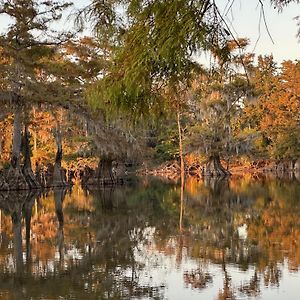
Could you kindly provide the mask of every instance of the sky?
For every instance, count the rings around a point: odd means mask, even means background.
[[[250,39],[251,44],[248,49],[249,52],[255,52],[256,54],[267,55],[272,54],[277,62],[281,62],[284,60],[293,60],[300,59],[300,42],[296,36],[298,29],[297,22],[294,18],[300,15],[300,4],[291,4],[280,13],[270,5],[270,1],[263,1],[266,21],[268,29],[274,42],[274,44],[269,36],[265,25],[263,19],[260,21],[260,7],[257,0],[235,0],[231,10],[225,18],[229,25],[231,23],[232,31],[235,32],[237,37],[245,37]],[[216,0],[216,2],[221,8],[222,13],[227,3],[233,1],[221,0]]]
[[[267,25],[274,43],[272,41],[267,32],[263,19],[260,21],[260,7],[258,4],[259,0],[215,0],[222,13],[224,13],[227,4],[233,2],[232,8],[224,17],[237,37],[245,37],[250,39],[251,43],[248,48],[248,52],[254,52],[258,55],[273,55],[275,60],[279,63],[285,60],[291,59],[292,60],[300,59],[300,43],[296,36],[298,28],[297,22],[294,18],[300,15],[300,4],[291,4],[280,13],[270,6],[270,1],[268,0],[263,1],[266,20]],[[7,25],[8,20],[2,16],[0,16],[0,32],[2,32]],[[74,0],[74,5],[78,8],[88,4],[90,2],[86,0]],[[70,24],[63,24],[64,27],[68,27],[73,26]]]

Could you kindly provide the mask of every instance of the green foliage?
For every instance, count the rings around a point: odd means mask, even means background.
[[[239,135],[242,129],[241,124],[238,120],[243,113],[243,108],[248,97],[252,92],[252,86],[249,84],[246,75],[238,71],[241,64],[241,60],[244,55],[242,52],[240,55],[235,54],[236,47],[238,47],[237,43],[229,41],[228,48],[233,52],[230,52],[232,59],[225,61],[222,59],[214,66],[212,71],[208,71],[194,81],[194,97],[195,106],[194,113],[196,117],[196,121],[192,122],[189,129],[189,137],[186,143],[190,150],[204,153],[209,156],[216,155],[228,156],[240,152],[245,152],[241,149],[246,140],[246,136]],[[242,43],[247,43],[243,39]]]
[[[58,31],[53,29],[54,23],[58,21],[62,18],[62,13],[73,4],[62,1],[41,1],[37,0],[33,1],[26,0],[6,1],[0,0],[0,15],[6,14],[11,18],[11,24],[0,34],[0,46],[2,54],[6,59],[0,59],[0,67],[5,87],[4,92],[11,93],[15,93],[22,101],[28,105],[33,102],[44,102],[59,98],[63,100],[65,95],[71,95],[63,90],[61,85],[62,79],[59,73],[50,72],[59,70],[52,67],[54,62],[58,63],[57,58],[58,53],[63,54],[58,51],[60,45],[70,39],[74,35],[66,30]],[[67,67],[64,74],[69,71]]]
[[[295,159],[299,157],[300,157],[300,142],[299,138],[300,134],[300,128],[289,128],[289,130],[284,133],[280,133],[276,138],[275,144],[274,142],[269,146],[269,150],[271,155],[271,157],[278,159]]]
[[[151,93],[151,91],[136,85],[132,84],[129,86],[125,87],[124,82],[112,76],[108,76],[88,88],[86,93],[88,104],[93,110],[97,110],[101,109],[105,111],[107,118],[117,118],[121,113],[123,118],[127,117],[134,121],[135,121],[139,118],[152,117],[154,118],[161,115],[164,111],[165,104],[163,99],[159,94]]]
[[[161,131],[160,135],[159,135],[157,144],[155,148],[155,153],[154,158],[163,161],[173,160],[179,158],[178,135],[178,130],[176,126],[177,125],[173,123],[172,125],[165,127],[165,129]]]
[[[111,64],[101,80],[87,92],[89,103],[94,107],[106,109],[111,113],[112,108],[129,112],[132,117],[161,114],[161,106],[169,100],[164,94],[166,87],[175,88],[180,82],[189,82],[194,72],[199,70],[199,66],[193,61],[193,55],[200,51],[212,49],[223,49],[225,44],[225,37],[222,28],[222,21],[219,16],[217,8],[213,1],[189,1],[183,0],[169,1],[140,1],[136,0],[124,1],[108,1],[109,8],[102,7],[100,3],[94,10],[90,7],[88,18],[97,18],[100,9],[102,16],[107,16],[106,20],[110,20],[109,25],[116,28],[113,32],[119,32],[117,42],[114,38],[110,48]],[[102,27],[98,24],[95,24],[98,35],[100,39],[107,35],[107,26]],[[122,6],[121,21],[117,22],[117,12]],[[125,30],[119,31],[120,24],[124,24]],[[96,5],[99,1],[94,1],[92,5]]]

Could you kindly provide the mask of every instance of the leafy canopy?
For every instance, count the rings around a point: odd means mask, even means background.
[[[101,6],[99,1],[94,1],[86,10],[86,15],[103,22],[95,22],[97,36],[101,39],[105,39],[110,46],[109,51],[111,59],[111,64],[102,80],[89,93],[89,97],[93,105],[116,107],[129,111],[134,115],[143,115],[155,110],[156,105],[162,105],[163,101],[162,92],[168,86],[174,87],[180,83],[189,81],[193,74],[199,67],[195,60],[195,56],[204,50],[217,49],[226,49],[226,38],[228,34],[214,1],[206,0],[189,1],[185,0],[144,1],[138,0],[126,1],[108,1],[109,8]]]
[[[45,94],[51,95],[55,96],[56,92],[53,84],[55,77],[50,71],[48,67],[50,62],[54,60],[58,52],[58,46],[62,44],[73,37],[73,33],[63,30],[59,31],[54,28],[55,23],[61,19],[64,11],[72,5],[72,3],[63,1],[47,1],[33,0],[35,1],[24,0],[6,1],[0,0],[0,15],[7,15],[10,19],[10,23],[5,30],[0,36],[0,51],[3,58],[0,61],[1,82],[0,83],[4,91],[14,93],[20,99],[24,99],[31,101],[38,98],[41,101],[45,100]],[[47,94],[47,87],[49,88]]]

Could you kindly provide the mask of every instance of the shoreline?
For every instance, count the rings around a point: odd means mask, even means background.
[[[248,165],[230,164],[228,168],[230,175],[228,175],[228,178],[239,178],[247,176],[250,176],[255,178],[268,177],[289,178],[294,177],[298,180],[300,180],[300,170],[296,169],[282,168],[278,168],[274,167],[274,163],[270,162],[261,162],[260,164],[251,166]],[[180,164],[176,161],[171,161],[160,164],[159,166],[144,167],[141,168],[136,171],[137,175],[147,175],[164,178],[165,179],[176,180],[176,181],[180,179]],[[202,178],[209,177],[213,177],[218,178],[215,176],[210,176],[202,175],[202,166],[198,165],[194,165],[190,166],[186,166],[185,173],[186,177],[187,176]]]

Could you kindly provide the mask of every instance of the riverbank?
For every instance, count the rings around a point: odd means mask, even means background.
[[[274,174],[275,176],[279,175],[280,178],[285,174],[291,173],[295,173],[295,178],[300,178],[299,160],[295,161],[294,163],[285,161],[286,162],[277,162],[266,160],[259,160],[257,161],[244,163],[239,161],[232,162],[228,164],[223,161],[222,164],[230,173],[230,176],[237,177],[242,177],[248,175],[255,177],[260,177]],[[177,180],[180,176],[180,164],[176,161],[169,161],[158,165],[150,164],[147,165],[145,164],[137,170],[137,173],[141,175],[151,175],[169,179],[173,180]],[[195,163],[189,164],[187,163],[185,167],[185,173],[188,175],[198,177],[203,177],[203,169],[206,165],[203,163]]]

